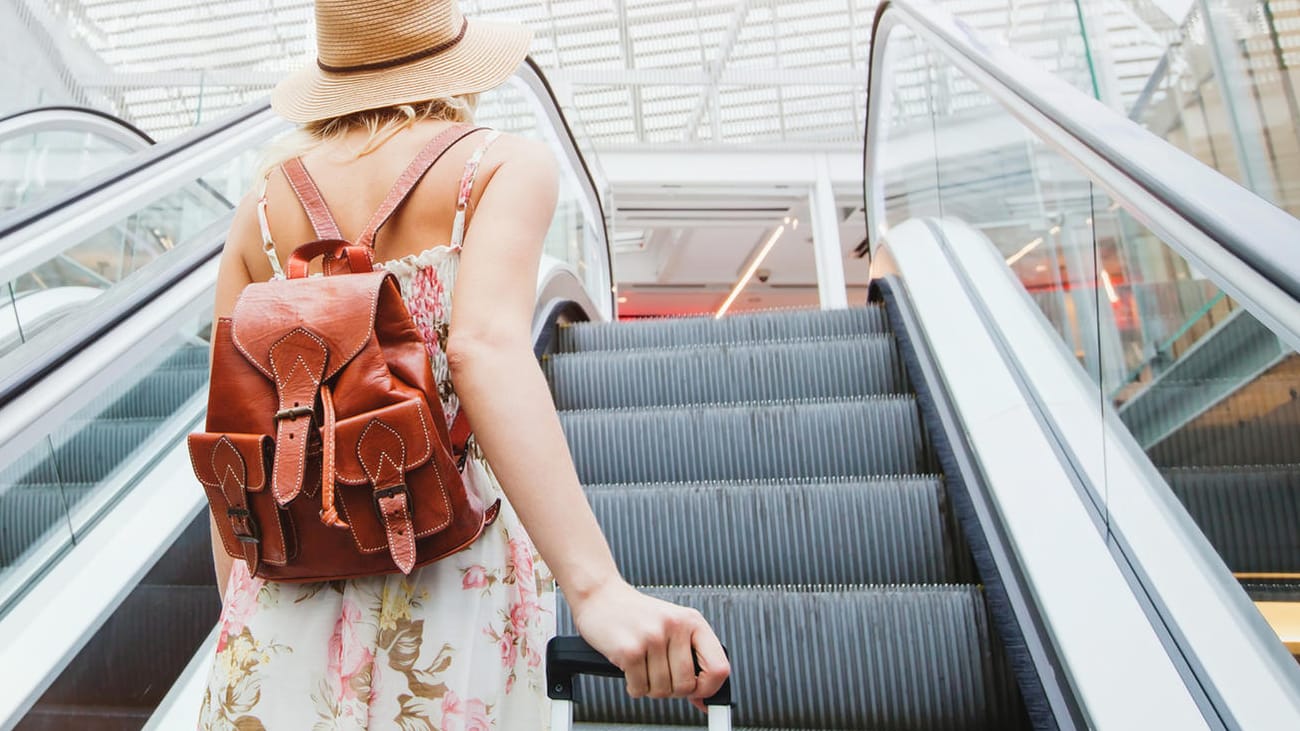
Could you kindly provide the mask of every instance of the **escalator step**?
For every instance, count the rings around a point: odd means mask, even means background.
[[[627,724],[586,723],[580,722],[575,722],[574,727],[580,731],[700,731],[704,726],[703,714],[697,714],[696,718],[697,722],[694,726]],[[735,727],[734,731],[810,731],[806,729],[774,729],[770,728],[760,729],[749,727]]]
[[[945,554],[944,492],[939,478],[911,477],[861,481],[586,485],[587,496],[626,578],[636,585],[730,585],[940,583],[957,580]]]
[[[190,398],[204,390],[208,380],[208,372],[194,369],[169,369],[155,371],[127,390],[115,389],[107,390],[93,401],[94,405],[82,413],[98,414],[98,418],[136,418],[147,417],[161,419],[168,417]]]
[[[99,482],[150,439],[161,423],[159,419],[139,418],[88,421],[71,420],[60,428],[55,438],[56,450],[54,458],[58,476],[65,482]]]
[[[14,731],[68,731],[74,729],[78,731],[138,731],[146,725],[153,712],[152,708],[96,706],[46,705],[32,708],[16,727]]]
[[[557,340],[557,351],[567,352],[732,343],[755,343],[807,338],[887,333],[888,325],[883,308],[870,306],[827,311],[817,310],[788,310],[734,315],[719,320],[709,316],[655,319],[602,323],[577,323],[561,328]]]
[[[892,336],[874,336],[796,341],[776,347],[766,344],[689,347],[561,354],[549,358],[544,362],[558,409],[587,409],[698,403],[733,403],[750,401],[856,397],[907,392],[908,387]]]
[[[216,623],[220,609],[219,595],[209,586],[180,586],[141,584],[136,586],[38,702],[38,707],[48,704],[155,708]]]
[[[15,486],[0,495],[0,566],[10,566],[49,531],[59,532],[65,537],[70,538],[67,512],[94,490],[95,484],[81,483],[62,486],[55,484],[36,484]]]
[[[991,638],[982,593],[972,586],[936,587],[721,588],[661,587],[645,589],[654,596],[700,609],[732,651],[736,724],[769,727],[856,729],[1013,729],[1027,727],[1001,647]],[[582,679],[576,715],[584,721],[700,725],[699,713],[684,701],[632,700],[625,695],[621,681]],[[568,609],[560,605],[560,630],[567,634],[573,631]]]
[[[178,348],[160,364],[159,369],[174,369],[207,371],[209,367],[209,360],[210,356],[209,347],[205,345],[186,345]]]
[[[1253,601],[1258,602],[1268,601],[1273,602],[1279,602],[1300,603],[1300,581],[1295,580],[1287,581],[1246,580],[1241,582],[1242,587]]]
[[[560,416],[582,483],[730,480],[831,477],[886,474],[917,474],[931,470],[914,398],[898,396],[866,399],[699,407],[669,407],[561,412]]]
[[[1300,573],[1300,477],[1300,465],[1246,466],[1226,468],[1190,468],[1167,470],[1166,477],[1168,484],[1233,572]]]
[[[154,584],[204,586],[216,592],[210,531],[209,509],[205,506],[172,544],[144,578],[141,583]]]

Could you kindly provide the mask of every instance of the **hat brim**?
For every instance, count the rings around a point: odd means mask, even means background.
[[[464,37],[452,48],[425,59],[387,69],[339,74],[323,71],[314,63],[282,80],[271,93],[271,105],[274,111],[289,121],[300,124],[341,116],[354,112],[486,91],[503,83],[512,75],[527,55],[533,36],[529,28],[518,24],[469,19]]]

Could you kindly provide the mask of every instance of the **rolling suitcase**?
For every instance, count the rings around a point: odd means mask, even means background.
[[[559,636],[551,639],[547,645],[546,668],[548,698],[552,700],[551,731],[571,731],[573,724],[574,680],[578,675],[594,675],[608,677],[622,677],[622,672],[581,638],[576,636]],[[731,717],[731,683],[729,677],[716,694],[705,700],[708,712],[708,731],[728,731],[732,730]]]

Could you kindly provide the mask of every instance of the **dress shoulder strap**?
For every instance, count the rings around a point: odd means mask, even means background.
[[[413,189],[429,170],[453,145],[482,128],[477,128],[462,124],[457,124],[446,129],[427,144],[399,177],[386,197],[372,216],[356,243],[361,246],[374,247],[375,238],[379,230],[406,200]]]
[[[258,202],[256,207],[257,217],[261,233],[263,251],[270,263],[273,273],[273,279],[284,279],[285,275],[279,261],[274,242],[272,238],[267,217],[267,205],[266,190],[269,176],[269,172],[260,180]]]
[[[456,211],[451,239],[451,245],[453,249],[459,250],[463,245],[467,216],[467,210],[477,173],[485,153],[491,144],[500,137],[500,131],[492,130],[468,159],[459,185]]]

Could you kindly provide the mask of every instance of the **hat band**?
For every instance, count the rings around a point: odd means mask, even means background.
[[[391,60],[371,63],[347,66],[335,66],[326,64],[318,58],[316,63],[320,69],[327,72],[343,74],[386,69],[407,64],[433,56],[446,51],[458,44],[464,37],[468,28],[468,18],[464,18],[459,32],[454,38],[432,47]]]

